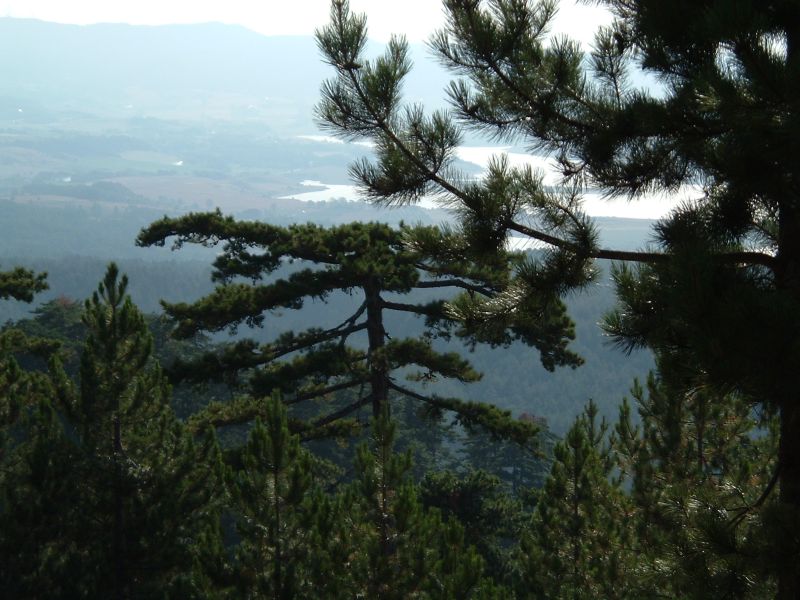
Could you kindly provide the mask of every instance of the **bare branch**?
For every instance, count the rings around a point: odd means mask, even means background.
[[[589,250],[588,258],[614,260],[652,264],[666,262],[674,258],[671,254],[655,252],[645,252],[605,249]],[[724,263],[731,264],[747,264],[760,265],[774,270],[776,263],[775,258],[767,254],[758,252],[725,252],[716,255],[717,259]],[[575,245],[565,240],[512,221],[508,228],[532,238],[562,249],[571,250],[577,253],[586,253],[586,249]]]
[[[351,380],[323,388],[295,395],[291,400],[284,400],[284,404],[289,405],[295,404],[307,400],[315,398],[356,386],[364,383],[364,381],[360,379]]]
[[[313,423],[313,427],[321,427],[329,424],[354,412],[358,409],[371,403],[372,399],[372,395],[370,394],[343,408],[317,420]]]
[[[457,287],[489,297],[492,295],[492,291],[484,287],[471,284],[460,279],[445,279],[447,280],[431,281],[423,281],[418,283],[413,287],[422,289],[428,288]]]

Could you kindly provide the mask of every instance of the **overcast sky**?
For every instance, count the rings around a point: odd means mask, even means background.
[[[2,15],[20,18],[34,18],[65,23],[86,24],[102,22],[124,22],[134,24],[148,24],[193,23],[214,21],[242,25],[266,35],[309,35],[328,20],[330,0],[39,0],[0,0]],[[443,21],[441,3],[437,0],[351,0],[352,10],[368,14],[369,37],[385,42],[391,33],[403,33],[412,41],[424,41]],[[571,37],[588,42],[598,24],[609,19],[598,7],[576,6],[573,0],[562,0],[555,31],[569,33]]]

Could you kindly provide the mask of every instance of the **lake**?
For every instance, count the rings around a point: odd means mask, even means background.
[[[591,190],[584,193],[584,209],[587,214],[596,217],[613,217],[643,219],[658,219],[666,216],[669,212],[682,203],[702,197],[702,188],[698,186],[684,186],[679,192],[672,194],[647,193],[634,200],[623,198],[606,198],[598,191]],[[476,165],[485,171],[492,158],[505,154],[510,166],[519,168],[527,166],[544,173],[544,184],[556,186],[560,176],[554,167],[555,161],[546,157],[516,152],[509,146],[460,146],[457,151],[459,160]],[[341,199],[352,201],[363,201],[355,185],[349,184],[332,184],[309,180],[299,182],[302,186],[316,189],[284,196],[282,198],[316,202],[323,202]],[[324,136],[299,136],[322,143],[344,143],[339,140]],[[430,198],[422,201],[419,205],[424,208],[434,208],[439,207],[434,199]],[[357,142],[357,144],[368,147],[367,143]]]

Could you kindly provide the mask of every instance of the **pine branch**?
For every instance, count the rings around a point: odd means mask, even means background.
[[[781,468],[780,462],[778,462],[767,485],[755,502],[739,509],[740,513],[728,523],[729,527],[735,528],[753,511],[757,509],[764,504],[775,488],[780,480]]]
[[[429,281],[422,281],[417,283],[414,287],[420,289],[434,288],[455,287],[464,289],[471,292],[480,294],[489,297],[494,293],[491,290],[485,287],[471,284],[460,279],[443,279],[445,280]]]
[[[347,381],[337,384],[307,392],[296,394],[293,398],[283,401],[287,405],[295,404],[303,401],[323,396],[364,384],[366,380],[364,379],[356,379]]]
[[[585,254],[588,258],[614,260],[652,264],[666,262],[672,260],[673,256],[668,253],[626,251],[607,249],[588,250],[565,240],[515,222],[509,225],[510,230],[516,231],[534,239],[544,242],[553,246],[580,254]],[[773,269],[777,266],[775,257],[759,252],[725,252],[714,255],[717,259],[726,264],[750,264],[763,266]]]
[[[405,144],[399,139],[393,129],[389,126],[385,117],[378,114],[376,110],[372,105],[369,97],[365,92],[356,74],[356,70],[349,67],[346,71],[359,100],[373,119],[373,124],[383,132],[394,145],[421,173],[425,173],[428,179],[434,182],[449,193],[458,198],[465,199],[464,192],[452,184],[435,172],[429,169],[427,165]]]
[[[286,334],[282,337],[284,343],[266,345],[258,348],[252,340],[243,340],[225,349],[222,353],[208,352],[197,359],[188,361],[176,360],[168,369],[172,382],[199,382],[213,380],[219,381],[240,371],[260,366],[296,352],[336,339],[344,340],[353,333],[366,329],[366,322],[341,329],[341,326],[320,332],[308,333],[298,336]]]
[[[313,423],[313,427],[323,427],[336,421],[354,412],[360,408],[369,405],[372,401],[372,395],[368,393],[368,395],[345,407],[319,419]]]
[[[441,317],[443,313],[440,311],[434,310],[427,305],[415,305],[381,300],[381,307],[390,310],[402,312],[407,312],[423,316]]]
[[[492,405],[474,402],[465,402],[457,399],[434,396],[425,396],[390,381],[389,387],[399,393],[429,406],[438,413],[445,410],[455,413],[459,422],[469,429],[478,427],[486,431],[497,439],[509,439],[522,446],[537,451],[530,445],[532,440],[539,435],[540,430],[536,425],[514,419],[509,411],[502,410]]]
[[[465,383],[481,380],[481,374],[474,370],[469,362],[457,353],[453,352],[444,353],[435,351],[428,340],[406,338],[401,340],[393,340],[386,344],[385,353],[389,361],[391,371],[412,365],[426,369],[427,373],[408,376],[409,378],[419,380],[433,380],[438,375],[448,378],[455,379]]]
[[[12,299],[30,303],[36,293],[49,289],[46,281],[47,273],[41,273],[37,274],[30,270],[18,267],[10,271],[0,272],[0,299]]]
[[[530,114],[542,115],[545,119],[553,118],[563,124],[578,130],[582,135],[586,135],[595,129],[584,122],[577,121],[562,113],[554,110],[551,105],[547,104],[528,94],[509,77],[501,67],[490,51],[481,54],[480,58],[483,62],[474,70],[480,72],[487,69],[494,73],[507,90],[519,98],[523,105],[530,106]],[[466,11],[474,32],[475,26],[474,14],[478,5],[471,5]],[[588,107],[584,100],[572,94],[571,98]]]

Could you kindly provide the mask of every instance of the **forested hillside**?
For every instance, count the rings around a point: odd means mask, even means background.
[[[556,0],[446,0],[444,26],[427,43],[438,64],[429,66],[401,35],[381,47],[367,40],[368,16],[352,12],[348,0],[331,0],[329,22],[311,38],[268,38],[234,26],[70,26],[0,18],[0,65],[8,74],[0,99],[0,588],[10,598],[476,598],[800,598],[800,412],[795,383],[800,357],[800,220],[797,167],[800,4],[796,1],[602,0],[610,19],[589,47],[551,34]],[[673,207],[654,221],[595,216],[599,200],[653,203],[661,196]]]

